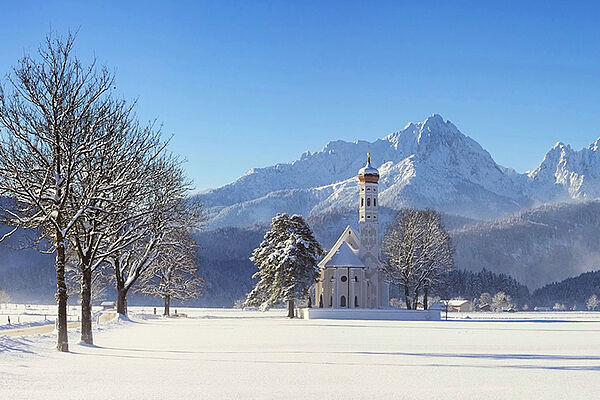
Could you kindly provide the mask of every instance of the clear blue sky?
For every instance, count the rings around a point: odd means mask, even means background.
[[[372,140],[402,128],[408,122],[422,120],[432,113],[439,113],[484,146],[500,164],[524,171],[535,167],[549,148],[559,140],[581,149],[600,137],[600,1],[472,1],[300,1],[125,1],[70,2],[44,1],[21,2],[0,0],[0,73],[4,75],[25,52],[34,52],[46,33],[78,30],[77,53],[84,60],[95,54],[99,61],[116,70],[119,89],[127,98],[139,98],[139,115],[144,119],[157,119],[164,124],[164,133],[175,135],[171,148],[189,159],[186,167],[198,190],[227,184],[251,168],[291,161],[307,150],[318,151],[330,140]]]

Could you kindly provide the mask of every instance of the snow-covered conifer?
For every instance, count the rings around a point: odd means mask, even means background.
[[[254,250],[251,259],[260,270],[252,277],[259,280],[256,286],[248,296],[246,301],[246,305],[258,306],[263,310],[282,301],[286,301],[288,305],[288,314],[289,318],[294,318],[294,300],[307,298],[310,287],[317,281],[319,272],[317,264],[324,251],[315,238],[312,231],[301,216],[282,213],[275,216],[272,220],[272,227],[266,234],[260,246]]]

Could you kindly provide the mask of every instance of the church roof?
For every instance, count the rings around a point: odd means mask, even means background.
[[[333,248],[325,258],[322,263],[325,267],[363,267],[365,266],[358,256],[358,251],[353,249],[347,242],[341,242],[340,246],[337,249]]]
[[[354,254],[358,254],[360,246],[360,240],[356,232],[348,225],[336,242],[329,251],[323,259],[319,262],[318,266],[322,268],[326,267],[329,262],[335,255],[339,248],[345,243],[348,245]]]

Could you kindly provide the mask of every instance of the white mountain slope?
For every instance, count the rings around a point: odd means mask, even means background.
[[[600,138],[586,148],[575,152],[570,146],[559,142],[548,152],[538,168],[528,173],[532,193],[543,201],[563,201],[569,199],[591,199],[600,197]]]
[[[380,204],[395,209],[402,206],[431,207],[447,212],[477,218],[490,218],[519,210],[532,204],[532,199],[527,190],[528,179],[510,169],[499,166],[477,142],[461,133],[450,121],[444,121],[440,115],[433,115],[423,122],[407,125],[403,130],[372,142],[362,141],[353,142],[337,141],[328,143],[322,151],[314,153],[308,152],[292,163],[251,170],[233,183],[198,195],[207,208],[209,216],[209,229],[226,226],[244,226],[269,220],[278,212],[294,212],[309,216],[334,208],[346,208],[354,206],[358,195],[356,173],[364,164],[367,151],[372,154],[372,163],[380,169]]]

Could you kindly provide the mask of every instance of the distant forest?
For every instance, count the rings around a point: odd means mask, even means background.
[[[262,239],[266,226],[249,228],[227,228],[206,232],[198,232],[195,237],[200,247],[200,274],[205,278],[206,286],[203,296],[186,304],[191,306],[230,307],[238,300],[243,299],[253,286],[252,276],[257,269],[248,258],[252,250]],[[457,269],[448,274],[444,284],[435,291],[435,296],[442,298],[462,298],[471,300],[478,299],[482,293],[488,293],[493,296],[500,291],[506,293],[519,310],[526,304],[530,310],[537,306],[552,307],[558,304],[567,309],[586,310],[586,300],[594,294],[600,298],[600,271],[582,273],[578,276],[549,284],[532,292],[524,285],[510,275],[486,270],[476,271]],[[48,304],[54,302],[54,293],[56,289],[52,255],[43,255],[31,250],[18,250],[6,248],[0,248],[6,264],[0,270],[0,289],[5,289],[15,302],[44,303]],[[159,300],[133,293],[129,304],[150,305],[161,305]],[[398,297],[399,287],[391,287],[391,297]],[[105,295],[105,299],[113,299],[114,291],[109,288]],[[70,304],[76,304],[78,296],[71,296]]]

